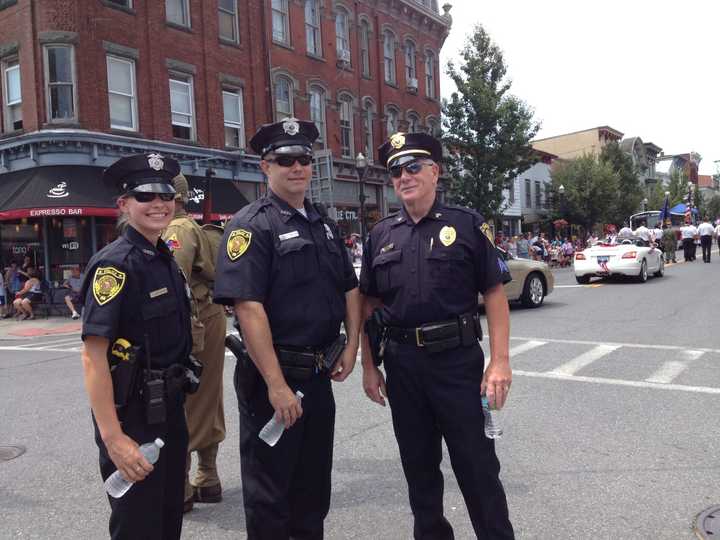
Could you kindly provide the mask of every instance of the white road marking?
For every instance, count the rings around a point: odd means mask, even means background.
[[[621,347],[649,349],[686,351],[690,348],[686,346],[660,345],[636,343],[612,342],[607,342],[561,339],[527,337],[516,336],[509,338],[512,340],[526,341],[533,340],[541,340],[550,343],[578,344],[581,345],[607,345]],[[706,353],[713,353],[720,354],[720,349],[706,348],[696,348],[691,349]]]
[[[518,345],[514,347],[509,350],[510,359],[518,355],[526,352],[546,344],[546,342],[542,341],[531,340],[525,343]]]
[[[687,361],[670,361],[666,362],[655,372],[649,377],[644,380],[650,382],[664,384],[669,384],[678,377],[681,373],[687,369],[688,363],[699,358],[706,353],[702,351],[692,350],[682,351],[683,356],[687,357]]]
[[[587,285],[556,285],[555,284],[554,289],[563,288],[584,288],[589,286]]]
[[[35,351],[50,352],[62,352],[60,353],[76,352],[80,350],[80,347],[73,348],[67,349],[69,348],[59,349],[52,348],[34,349],[17,346],[4,346],[0,347],[0,351],[18,351],[31,352]]]
[[[550,372],[533,372],[518,370],[513,370],[513,375],[568,381],[593,383],[641,388],[671,390],[699,393],[720,395],[720,388],[695,386],[690,386],[675,384],[666,384],[643,381],[632,381],[617,379],[571,375],[570,376],[558,373]]]
[[[560,366],[550,371],[559,375],[564,375],[571,376],[578,372],[582,368],[586,367],[597,360],[620,348],[618,345],[597,345],[597,346]]]
[[[67,344],[76,343],[80,340],[78,336],[74,336],[71,338],[66,338],[43,341],[27,343],[22,345],[18,345],[18,347],[26,348],[35,347],[39,347],[55,345],[63,345]]]

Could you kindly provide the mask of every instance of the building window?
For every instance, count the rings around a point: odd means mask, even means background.
[[[318,4],[318,0],[306,0],[305,7],[305,20],[306,38],[307,44],[306,49],[308,53],[317,56],[322,56],[322,45],[320,20]]]
[[[293,116],[292,84],[286,77],[277,77],[275,85],[275,96],[276,122],[284,118]]]
[[[419,132],[419,117],[412,113],[407,115],[408,125],[408,132],[411,133]]]
[[[46,87],[48,110],[48,122],[66,122],[76,120],[74,51],[72,46],[49,46],[45,48],[46,58]]]
[[[243,104],[243,97],[241,89],[224,89],[222,92],[223,102],[224,122],[225,146],[233,148],[244,148],[245,144]]]
[[[370,77],[370,30],[369,23],[363,19],[360,24],[359,36],[360,50],[360,56],[362,75],[365,77]]]
[[[166,21],[181,26],[190,27],[190,21],[189,0],[165,0],[166,12]]]
[[[346,95],[340,96],[340,126],[341,148],[341,156],[344,158],[354,158],[353,129],[353,114],[352,97]]]
[[[238,17],[237,8],[237,0],[218,0],[219,26],[219,36],[223,39],[235,43],[239,43]]]
[[[338,8],[335,21],[336,41],[336,48],[338,59],[346,64],[350,64],[350,50],[349,27],[349,17],[347,12],[342,8]]]
[[[396,80],[395,65],[395,36],[387,29],[384,34],[383,44],[384,58],[384,79],[386,83],[395,84]]]
[[[310,118],[315,124],[318,130],[319,134],[318,138],[316,142],[324,149],[326,145],[325,128],[325,93],[322,87],[314,86],[310,90]]]
[[[372,101],[368,99],[365,99],[362,115],[363,123],[363,134],[364,150],[366,158],[372,162],[374,153],[373,134],[373,111],[374,107]]]
[[[5,130],[9,132],[22,129],[23,125],[22,116],[22,99],[20,69],[19,62],[16,60],[4,64],[2,72],[2,92],[5,97],[4,101],[5,119]]]
[[[416,58],[416,49],[415,44],[408,39],[405,44],[405,60],[406,82],[409,89],[417,90],[417,81]]]
[[[514,204],[515,202],[515,185],[514,181],[510,184],[509,189],[508,199],[510,204]]]
[[[192,77],[183,75],[172,75],[170,79],[170,94],[173,137],[180,139],[195,140],[194,119],[194,107],[193,84]]]
[[[399,122],[399,113],[396,109],[392,108],[388,108],[386,116],[386,135],[389,137],[395,133],[399,132],[398,120]]]
[[[272,35],[274,41],[285,44],[289,44],[288,0],[272,0]]]
[[[427,121],[427,133],[435,137],[436,137],[440,136],[440,132],[439,125],[438,121],[430,117]]]
[[[107,0],[107,2],[118,6],[123,7],[130,9],[132,8],[132,0]]]
[[[431,98],[435,98],[436,95],[435,90],[435,58],[434,54],[430,51],[426,51],[425,67],[426,81],[426,93],[427,97]]]
[[[542,208],[542,196],[541,185],[540,181],[535,181],[535,207],[539,209]]]
[[[528,208],[532,208],[532,199],[531,182],[529,179],[525,179],[525,206]]]
[[[134,61],[111,56],[107,56],[107,69],[110,123],[111,128],[134,131],[138,130],[137,123],[135,67]]]

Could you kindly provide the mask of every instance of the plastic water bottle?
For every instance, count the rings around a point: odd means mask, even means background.
[[[274,447],[281,437],[285,429],[284,423],[275,413],[261,430],[259,434],[259,438],[266,442],[269,446]],[[305,396],[300,390],[295,392],[299,402]]]
[[[133,483],[125,479],[118,469],[105,481],[105,488],[108,494],[115,498],[120,498],[129,490]],[[156,463],[159,457],[160,450],[164,445],[164,441],[156,437],[155,441],[143,444],[138,448],[150,464]]]
[[[503,431],[498,422],[497,416],[490,410],[488,401],[486,396],[482,395],[482,404],[484,419],[484,431],[487,438],[492,439],[498,439],[502,437]]]

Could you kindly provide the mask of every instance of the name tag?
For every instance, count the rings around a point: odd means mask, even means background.
[[[164,295],[168,293],[168,289],[164,286],[163,288],[152,291],[149,294],[150,298],[155,298]]]
[[[297,230],[282,234],[279,235],[279,239],[282,241],[298,237],[300,236],[298,231]]]

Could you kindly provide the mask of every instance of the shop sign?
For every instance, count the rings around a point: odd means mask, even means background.
[[[345,210],[337,209],[337,220],[342,221],[355,221],[358,219],[356,211],[350,210]]]
[[[73,241],[74,242],[63,243],[61,247],[64,249],[69,250],[75,250],[79,249],[79,242]]]
[[[83,215],[83,208],[63,207],[65,208],[53,208],[31,209],[29,212],[29,217],[56,216],[79,216]]]
[[[189,191],[188,196],[189,200],[190,200],[198,204],[202,201],[204,201],[204,190],[203,190],[199,188],[194,188],[190,190]]]
[[[24,254],[28,252],[28,248],[25,246],[12,246],[11,250],[13,254]]]
[[[46,196],[49,198],[63,198],[69,196],[69,192],[67,189],[67,182],[63,181],[59,183],[54,187],[49,190]]]

